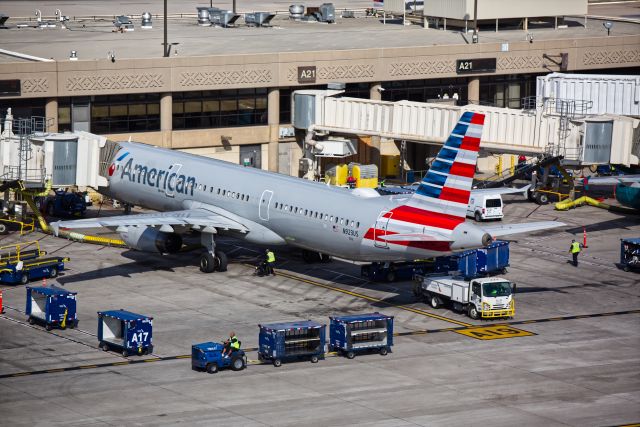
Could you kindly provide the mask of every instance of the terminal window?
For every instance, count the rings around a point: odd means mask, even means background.
[[[0,96],[20,96],[21,92],[21,84],[20,80],[14,79],[16,80],[0,80]]]
[[[267,124],[267,90],[260,88],[212,91],[177,92],[173,94],[173,129],[187,129],[233,127],[261,125]]]

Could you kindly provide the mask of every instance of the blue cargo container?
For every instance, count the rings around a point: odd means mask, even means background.
[[[146,316],[122,310],[113,310],[111,311],[98,312],[98,333],[99,347],[106,351],[110,349],[121,351],[123,356],[126,357],[131,354],[147,354],[153,352],[152,337],[152,322],[153,318]]]
[[[29,315],[28,320],[29,324],[39,323],[43,323],[48,331],[55,327],[65,329],[66,327],[73,328],[77,326],[78,322],[76,311],[76,298],[77,292],[72,292],[62,288],[52,286],[48,287],[27,287],[25,314]]]
[[[279,367],[283,361],[288,361],[298,359],[308,359],[313,363],[317,363],[319,359],[324,359],[325,347],[326,325],[307,320],[303,321],[268,324],[260,326],[258,359],[262,361],[266,360],[272,362],[274,366]]]
[[[621,239],[621,248],[620,263],[624,271],[636,270],[640,271],[640,238],[631,238],[627,239]]]
[[[204,370],[211,374],[216,373],[220,369],[231,367],[232,370],[239,371],[245,368],[247,364],[247,358],[243,349],[233,350],[230,357],[222,357],[222,352],[224,349],[224,345],[220,343],[208,342],[197,344],[192,346],[192,353],[191,358],[193,370]]]
[[[456,272],[468,279],[494,274],[505,273],[506,269],[509,265],[509,242],[503,241],[495,241],[487,247],[466,251],[448,256],[440,257],[436,258],[435,273],[441,273]]]
[[[393,316],[389,316],[376,312],[376,313],[357,315],[334,317],[330,317],[330,338],[329,345],[331,350],[340,352],[348,358],[353,359],[357,353],[374,351],[378,351],[381,355],[386,355],[393,344]]]

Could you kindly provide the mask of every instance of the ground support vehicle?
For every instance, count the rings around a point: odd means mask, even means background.
[[[411,280],[414,274],[423,274],[433,270],[434,263],[431,261],[418,261],[414,262],[379,263],[377,262],[361,266],[361,276],[369,279],[373,281],[384,281],[391,282],[405,280]]]
[[[40,258],[32,259],[0,262],[0,283],[17,284],[17,283],[26,284],[31,280],[37,279],[41,279],[46,277],[53,278],[57,277],[60,271],[64,271],[66,262],[71,260],[67,257],[48,257],[46,258]]]
[[[468,217],[474,218],[478,222],[490,220],[500,220],[504,217],[503,210],[503,202],[500,194],[480,194],[476,195],[472,194],[470,197],[466,215]]]
[[[90,204],[90,200],[86,194],[87,193],[82,193],[63,190],[56,190],[55,195],[47,197],[43,202],[44,210],[48,216],[63,217],[84,217],[88,203]]]
[[[358,354],[369,352],[378,352],[382,355],[386,355],[393,344],[393,316],[388,316],[377,312],[375,313],[346,316],[330,317],[330,334],[329,347],[330,351],[336,351],[350,359],[353,359]]]
[[[462,252],[451,255],[436,258],[435,263],[435,272],[446,274],[458,274],[468,279],[496,274],[506,274],[506,269],[509,265],[509,242],[505,241],[495,241],[486,247]]]
[[[439,308],[446,303],[450,303],[455,311],[466,312],[470,318],[475,319],[484,318],[512,318],[515,314],[515,301],[513,296],[516,285],[501,277],[478,278],[466,281],[462,276],[442,276],[434,275],[418,277],[414,287],[414,295],[419,299],[429,304],[435,309]]]
[[[112,350],[121,352],[124,357],[134,354],[142,355],[152,353],[153,349],[152,340],[152,322],[153,318],[123,310],[112,310],[110,311],[98,312],[98,333],[99,347],[105,351]]]
[[[62,329],[77,327],[78,323],[77,312],[77,292],[72,292],[65,289],[53,286],[46,287],[27,287],[25,312],[28,316],[28,322],[31,324],[39,323],[44,325],[47,330],[51,330],[55,327]]]
[[[220,343],[208,342],[203,343],[192,345],[191,361],[193,370],[201,370],[212,374],[217,372],[221,369],[230,368],[235,371],[239,371],[245,369],[247,365],[247,358],[245,353],[242,349],[232,350],[230,357],[223,357],[222,352],[225,346]]]
[[[282,362],[304,359],[310,360],[313,363],[317,363],[319,359],[324,359],[325,351],[325,337],[326,325],[307,320],[303,321],[289,322],[260,325],[258,357],[260,361],[271,361],[275,367],[281,366]]]
[[[621,239],[621,249],[620,264],[625,271],[629,271],[633,270],[640,271],[640,238],[631,238],[629,239]]]

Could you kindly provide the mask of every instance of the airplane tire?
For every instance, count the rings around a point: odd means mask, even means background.
[[[215,270],[220,272],[224,272],[227,271],[228,260],[226,255],[224,252],[220,251],[216,251],[215,254]]]
[[[547,194],[541,193],[537,193],[535,197],[535,200],[537,204],[542,205],[547,205],[549,202],[549,197]]]
[[[215,271],[216,263],[213,255],[208,252],[204,252],[200,257],[200,270],[205,273],[211,273]]]
[[[1,223],[0,224],[0,235],[8,233],[7,232],[7,226],[5,224]]]
[[[303,260],[307,263],[314,263],[319,261],[320,259],[319,254],[316,252],[311,251],[307,250],[303,250],[302,254]]]

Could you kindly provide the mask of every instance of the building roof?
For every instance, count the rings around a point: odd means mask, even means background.
[[[290,21],[285,13],[272,20],[273,27],[264,28],[246,27],[241,17],[238,28],[201,27],[197,25],[195,4],[183,0],[171,1],[168,42],[173,43],[172,56],[193,57],[199,56],[351,50],[377,48],[418,47],[440,45],[468,45],[471,39],[458,30],[423,29],[421,25],[403,25],[398,21],[389,20],[385,26],[380,18],[366,17],[360,12],[356,18],[340,18],[340,7],[363,8],[371,5],[370,1],[335,2],[337,20],[335,24]],[[153,5],[128,5],[124,2],[91,2],[91,5],[76,5],[73,10],[63,10],[64,14],[71,15],[72,20],[66,23],[68,29],[52,28],[35,28],[35,18],[31,16],[38,2],[29,0],[21,2],[9,2],[3,5],[3,12],[11,17],[7,23],[10,29],[0,30],[1,48],[30,55],[67,62],[72,49],[76,51],[79,59],[106,59],[109,52],[115,52],[115,59],[160,58],[163,52],[163,30],[162,19],[154,17],[152,29],[146,30],[140,28],[139,8],[144,7],[152,13],[161,13],[161,1]],[[568,28],[555,30],[551,28],[529,29],[536,41],[606,37],[606,31],[598,21],[583,26],[583,18],[567,18]],[[523,30],[484,31],[480,32],[480,43],[522,42],[527,38]],[[132,19],[136,31],[122,33],[114,32],[113,16],[127,13],[139,15]],[[630,22],[615,22],[612,35],[640,35],[640,25]],[[621,16],[633,16],[636,12],[632,6],[617,5],[610,9]],[[260,0],[251,6],[265,10],[274,10],[279,6],[266,0]],[[596,9],[599,15],[611,11],[600,7]],[[22,22],[30,25],[22,29],[15,26]],[[239,12],[250,12],[240,3]],[[177,12],[187,13],[181,19]],[[46,17],[42,20],[56,21]],[[226,5],[215,3],[222,8]]]

